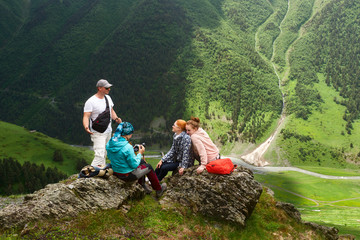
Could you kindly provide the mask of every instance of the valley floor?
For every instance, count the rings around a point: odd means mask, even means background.
[[[312,222],[331,227],[336,227],[339,231],[339,235],[350,234],[355,236],[360,239],[360,194],[359,190],[360,184],[360,176],[356,171],[346,174],[346,170],[333,169],[333,174],[331,169],[322,170],[318,170],[327,174],[322,174],[294,167],[256,167],[248,164],[238,158],[230,157],[235,164],[242,165],[252,170],[256,179],[274,192],[274,196],[277,201],[292,203],[301,213],[303,220]],[[340,176],[341,173],[347,176]]]

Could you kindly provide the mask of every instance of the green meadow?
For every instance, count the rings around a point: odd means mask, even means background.
[[[339,234],[352,234],[360,238],[360,180],[344,180],[346,179],[333,180],[323,179],[296,172],[289,171],[285,172],[266,174],[256,174],[255,179],[267,186],[274,191],[275,197],[278,201],[288,202],[293,204],[300,210],[303,220],[314,222],[319,224],[339,228]]]
[[[344,121],[343,116],[346,108],[342,105],[335,103],[334,98],[341,102],[342,98],[336,90],[326,85],[323,74],[318,75],[320,81],[313,86],[318,90],[323,101],[319,109],[314,109],[311,116],[306,120],[299,118],[291,117],[291,121],[287,122],[287,128],[293,129],[293,130],[302,134],[311,136],[312,138],[321,143],[332,147],[343,148],[348,152],[355,153],[357,154],[360,150],[360,140],[358,137],[360,133],[360,121],[354,121],[352,134],[347,134],[345,130],[346,121]],[[349,147],[352,142],[353,148]]]
[[[0,122],[0,158],[4,159],[7,158],[12,158],[17,160],[22,164],[27,161],[39,165],[43,164],[46,167],[55,167],[68,175],[76,173],[76,165],[78,161],[84,163],[90,163],[93,157],[93,153],[90,149],[71,146],[57,139],[49,137],[39,132],[33,131],[11,124],[4,122]],[[54,151],[60,151],[63,158],[63,162],[57,162],[53,161]]]
[[[355,175],[359,173],[360,169],[359,161],[360,143],[360,139],[357,137],[360,133],[360,121],[356,120],[353,124],[353,128],[350,134],[345,130],[346,122],[343,118],[346,107],[334,101],[341,101],[342,99],[338,92],[332,88],[326,85],[323,74],[318,74],[319,82],[314,84],[314,88],[318,90],[322,100],[321,104],[312,110],[312,114],[305,120],[301,118],[296,118],[294,114],[287,117],[285,121],[285,126],[283,129],[288,136],[286,137],[284,133],[278,133],[276,141],[276,146],[273,145],[265,157],[275,165],[282,165],[287,161],[290,165],[299,167],[324,174],[333,175],[337,175],[338,169],[352,170]],[[294,91],[295,85],[295,81],[289,81],[286,87],[289,92]],[[305,138],[311,138],[311,140],[301,140]],[[339,176],[344,174],[340,171]]]

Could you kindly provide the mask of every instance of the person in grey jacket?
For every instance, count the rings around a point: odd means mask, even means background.
[[[160,182],[166,176],[169,171],[174,171],[179,170],[179,174],[182,175],[184,171],[184,169],[193,166],[194,162],[194,158],[192,157],[191,144],[191,140],[190,136],[186,134],[185,129],[186,125],[186,121],[182,120],[183,119],[179,119],[172,125],[172,131],[174,132],[173,141],[171,148],[159,162],[156,167],[155,172]]]

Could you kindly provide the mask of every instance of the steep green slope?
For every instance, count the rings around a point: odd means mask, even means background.
[[[166,0],[158,1],[78,1],[64,0],[62,1],[31,1],[29,16],[21,29],[0,53],[0,78],[5,86],[0,91],[1,119],[36,129],[69,142],[84,143],[90,141],[81,126],[82,106],[86,99],[95,92],[95,84],[98,79],[105,78],[114,84],[111,94],[115,103],[115,109],[123,119],[133,122],[137,129],[148,130],[150,122],[156,117],[164,116],[169,126],[177,117],[189,118],[191,114],[201,117],[213,137],[225,143],[241,139],[254,142],[261,138],[281,112],[281,94],[277,86],[276,75],[254,50],[254,31],[273,11],[266,0],[248,1],[219,0],[185,1]]]
[[[0,39],[0,50],[8,43],[21,27],[27,16],[29,6],[28,1],[24,0],[20,1],[5,1],[1,0],[0,3],[0,34],[1,32]]]
[[[43,164],[46,168],[48,167],[57,168],[67,175],[73,174],[79,171],[77,169],[79,163],[82,167],[87,163],[89,164],[93,157],[93,153],[90,149],[74,147],[66,144],[56,139],[51,138],[39,132],[30,131],[22,127],[4,122],[0,122],[0,137],[1,141],[0,148],[0,159],[6,159],[11,158],[18,161],[22,164],[27,161],[39,165]],[[59,151],[63,157],[63,161],[58,162],[54,161],[54,151]]]
[[[324,2],[316,1],[314,5],[313,16],[303,27],[299,32],[299,37],[291,47],[289,58],[290,75],[284,79],[287,98],[287,113],[291,115],[288,123],[279,138],[278,144],[282,148],[277,150],[277,154],[273,153],[272,158],[280,158],[300,166],[328,166],[344,168],[359,168],[359,157],[360,147],[358,125],[359,127],[359,81],[358,74],[360,70],[359,63],[359,44],[356,40],[359,33],[359,14],[360,4],[355,1],[330,1]],[[308,141],[304,140],[309,137]]]
[[[1,92],[2,113],[6,113],[2,119],[30,127],[34,129],[39,129],[54,136],[64,137],[71,130],[73,124],[67,124],[75,119],[79,121],[79,112],[74,111],[75,102],[70,102],[70,107],[65,106],[55,98],[58,93],[68,101],[72,101],[68,93],[64,93],[60,90],[67,86],[73,87],[78,76],[88,64],[90,57],[97,48],[119,24],[125,17],[131,4],[125,1],[113,1],[107,4],[100,4],[96,1],[33,1],[31,5],[31,13],[26,23],[17,36],[1,53],[0,61],[4,64],[0,74],[4,87]],[[68,115],[75,115],[66,121]]]
[[[257,36],[258,42],[258,51],[264,55],[268,60],[272,59],[273,55],[275,49],[273,48],[274,42],[278,37],[280,33],[280,29],[279,27],[284,17],[287,12],[288,4],[286,0],[275,0],[271,2],[272,13],[266,21],[259,27]]]

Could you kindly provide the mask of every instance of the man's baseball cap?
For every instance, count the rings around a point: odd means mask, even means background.
[[[101,79],[97,82],[96,87],[102,87],[109,88],[113,85],[111,84],[107,81],[108,80],[103,79]]]

